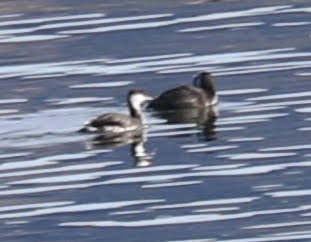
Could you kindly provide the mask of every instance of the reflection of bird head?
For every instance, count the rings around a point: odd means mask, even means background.
[[[139,167],[143,167],[148,166],[152,163],[153,154],[147,152],[144,146],[144,141],[146,141],[142,139],[140,141],[132,143],[131,148],[132,155],[135,160],[135,166]]]

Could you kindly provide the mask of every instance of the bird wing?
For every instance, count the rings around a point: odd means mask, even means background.
[[[98,128],[105,126],[118,126],[125,127],[129,125],[130,121],[130,119],[128,115],[117,113],[108,113],[99,116],[91,121],[89,124],[91,126]]]
[[[193,103],[202,95],[202,91],[199,89],[195,87],[191,86],[181,86],[167,91],[163,93],[157,98],[153,101],[151,102],[150,107],[159,108],[184,108],[188,106],[193,106]]]

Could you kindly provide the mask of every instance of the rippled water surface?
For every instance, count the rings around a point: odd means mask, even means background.
[[[21,1],[0,1],[0,12],[0,223],[1,241],[54,241],[220,242],[311,241],[311,236],[311,141],[311,47],[311,4],[309,0],[257,1],[159,1],[152,3],[145,1]],[[110,111],[127,112],[125,97],[129,89],[140,88],[155,96],[165,90],[179,85],[190,84],[194,75],[203,70],[211,71],[219,93],[218,116],[216,120],[204,112],[184,112],[177,115],[145,112],[150,125],[143,140],[115,144],[99,143],[93,135],[80,134],[76,132],[85,121],[101,113]]]

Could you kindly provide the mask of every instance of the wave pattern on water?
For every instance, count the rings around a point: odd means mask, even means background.
[[[308,225],[311,208],[308,199],[311,194],[309,172],[311,168],[309,138],[311,93],[308,89],[311,64],[311,51],[292,35],[290,41],[274,44],[286,27],[299,32],[297,39],[310,22],[306,20],[310,13],[308,4],[271,5],[248,3],[247,8],[232,7],[225,11],[205,10],[195,5],[191,6],[197,13],[191,14],[176,7],[175,13],[155,8],[145,12],[128,12],[129,16],[107,11],[103,13],[96,9],[84,14],[51,14],[47,17],[37,17],[21,14],[1,15],[0,45],[4,54],[0,68],[0,80],[4,88],[0,102],[0,171],[1,187],[0,221],[8,228],[14,227],[22,231],[30,228],[35,240],[37,235],[52,228],[57,232],[52,235],[53,242],[59,228],[65,236],[62,240],[75,241],[71,232],[76,226],[81,232],[81,241],[87,241],[94,230],[88,228],[88,233],[84,233],[85,227],[104,227],[104,232],[99,231],[100,239],[107,240],[107,234],[117,241],[127,241],[134,227],[139,241],[146,241],[146,235],[135,228],[142,228],[146,231],[157,226],[158,238],[147,238],[151,241],[219,241],[228,242],[239,241],[252,242],[309,239],[311,233],[302,230]],[[124,105],[128,88],[144,88],[154,93],[159,92],[171,85],[179,85],[179,78],[191,83],[190,74],[204,70],[212,71],[220,98],[218,118],[201,117],[196,120],[172,122],[147,110],[146,117],[149,125],[142,144],[129,143],[103,145],[97,144],[95,135],[76,133],[86,120],[106,112],[129,112]],[[40,47],[45,50],[47,44],[54,47],[52,56],[69,54],[63,61],[47,58],[43,61],[27,56],[7,58],[5,48],[19,49],[23,45]],[[122,44],[128,44],[129,52],[119,45],[119,36],[131,35],[137,33],[145,36],[148,45],[130,46],[130,39]],[[242,48],[232,36],[247,34],[250,38],[254,34],[264,38],[264,44],[242,43]],[[205,40],[204,48],[196,49],[196,42],[205,38],[218,44],[215,48]],[[69,55],[73,43],[83,43],[81,50]],[[135,149],[148,158],[139,164]],[[115,46],[119,47],[120,53],[108,54]],[[171,49],[169,41],[172,35],[177,39]],[[192,47],[179,44],[190,40],[194,43]],[[124,236],[112,228],[124,229]],[[38,221],[45,221],[39,226],[31,226]],[[196,232],[207,237],[197,238]],[[16,235],[5,235],[16,240]],[[187,233],[190,224],[193,233]],[[94,47],[97,55],[91,54]]]
[[[172,73],[192,72],[207,69],[213,71],[215,76],[235,75],[276,71],[292,69],[311,68],[311,61],[289,61],[288,59],[311,57],[311,52],[297,52],[292,48],[286,48],[282,49],[273,49],[227,53],[197,55],[191,54],[191,56],[162,59],[154,60],[156,56],[150,56],[144,61],[138,62],[122,63],[123,59],[117,61],[121,64],[110,64],[108,59],[104,62],[100,59],[93,59],[77,62],[51,63],[47,63],[7,66],[0,67],[0,79],[18,77],[27,79],[48,76],[97,75],[135,74],[149,72],[156,72],[165,74]],[[261,65],[248,65],[247,63],[258,61],[266,61],[275,61],[276,63],[265,64]],[[227,64],[236,64],[237,67],[222,67],[219,65],[225,65]],[[177,56],[184,53],[178,53]],[[287,62],[282,61],[283,59]]]

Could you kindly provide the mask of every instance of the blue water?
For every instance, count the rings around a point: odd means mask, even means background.
[[[311,102],[310,79],[311,74],[310,21],[311,6],[309,1],[159,1],[152,3],[141,1],[126,1],[119,3],[112,1],[38,1],[31,2],[1,1],[0,6],[0,195],[0,229],[2,241],[124,241],[215,242],[310,241],[311,189],[309,185],[310,160]],[[155,96],[167,89],[192,82],[193,77],[203,69],[212,73],[220,99],[217,120],[212,120],[204,115],[194,122],[189,122],[189,112],[176,117],[160,116],[150,111],[145,112],[149,126],[142,140],[120,144],[98,144],[94,135],[80,134],[76,132],[87,120],[101,113],[115,111],[127,113],[126,96],[129,89],[140,88]]]

